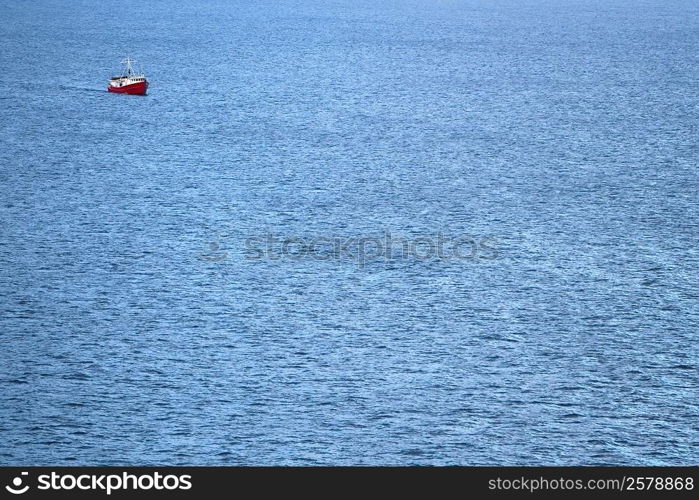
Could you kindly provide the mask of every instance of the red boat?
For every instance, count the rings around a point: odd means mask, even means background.
[[[145,95],[149,84],[144,74],[134,71],[133,66],[136,61],[132,60],[131,58],[127,57],[120,62],[126,66],[122,75],[110,78],[108,88],[108,92],[136,95]]]

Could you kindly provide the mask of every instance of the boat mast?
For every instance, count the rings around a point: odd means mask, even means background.
[[[131,59],[131,58],[127,56],[127,57],[120,62],[126,66],[125,70],[126,74],[128,77],[132,76],[134,72],[133,70],[132,63],[135,63],[135,61]]]

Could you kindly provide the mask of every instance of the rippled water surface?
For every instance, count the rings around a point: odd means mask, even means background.
[[[699,302],[699,132],[699,3],[679,0],[317,1],[1,1],[0,6],[0,399],[0,464],[693,464],[699,462],[698,346]],[[243,243],[250,237],[344,238],[381,237],[386,234],[414,241],[442,235],[487,239],[495,250],[485,258],[453,259],[335,255],[326,247],[314,255],[251,255]],[[106,81],[127,53],[141,62],[152,85],[146,98],[107,94]]]

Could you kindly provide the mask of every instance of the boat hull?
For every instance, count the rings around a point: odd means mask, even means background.
[[[118,87],[116,87],[109,85],[108,87],[108,91],[114,93],[122,94],[139,95],[145,95],[147,91],[148,85],[148,81],[144,81]]]

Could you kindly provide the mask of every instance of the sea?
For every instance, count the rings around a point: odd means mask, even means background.
[[[0,465],[696,465],[699,461],[699,4],[694,0],[218,0],[0,1]],[[147,96],[111,95],[105,88],[126,55],[138,61],[150,83]]]

